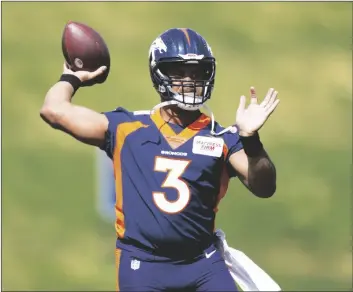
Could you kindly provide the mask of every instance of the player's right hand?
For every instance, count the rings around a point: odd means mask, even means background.
[[[63,70],[63,74],[70,74],[74,75],[80,79],[83,84],[87,83],[88,86],[88,81],[92,80],[98,76],[104,73],[104,71],[108,68],[105,66],[103,66],[99,68],[95,71],[94,72],[84,71],[72,71],[69,67],[69,66],[65,61],[64,63]]]

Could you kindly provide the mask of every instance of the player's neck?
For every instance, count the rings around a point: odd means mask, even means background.
[[[189,111],[183,110],[174,105],[170,106],[167,106],[160,109],[160,112],[161,116],[166,122],[179,125],[180,126],[185,127],[189,125],[195,121],[200,117],[201,113],[200,111]]]

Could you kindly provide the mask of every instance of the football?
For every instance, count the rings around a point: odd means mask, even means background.
[[[62,51],[66,62],[69,68],[73,71],[88,71],[92,72],[105,65],[107,68],[104,73],[89,81],[84,85],[91,85],[97,83],[103,83],[108,77],[110,69],[110,54],[107,46],[104,40],[99,33],[92,28],[85,24],[71,21],[65,25],[62,37]]]

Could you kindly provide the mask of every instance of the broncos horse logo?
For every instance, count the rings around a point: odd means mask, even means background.
[[[157,39],[156,38],[152,44],[151,44],[149,52],[149,55],[151,55],[151,63],[152,67],[155,66],[156,62],[155,61],[155,52],[158,50],[159,53],[166,52],[167,52],[167,47],[164,42],[159,36]]]

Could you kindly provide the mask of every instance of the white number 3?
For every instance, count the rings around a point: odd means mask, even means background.
[[[190,199],[190,190],[187,184],[180,178],[187,168],[191,161],[187,160],[174,159],[157,156],[155,162],[154,171],[165,172],[169,171],[162,185],[163,189],[164,188],[168,187],[177,189],[178,195],[178,199],[174,201],[169,201],[166,197],[165,192],[153,192],[153,199],[157,207],[162,211],[166,213],[173,214],[181,212],[187,205]]]

